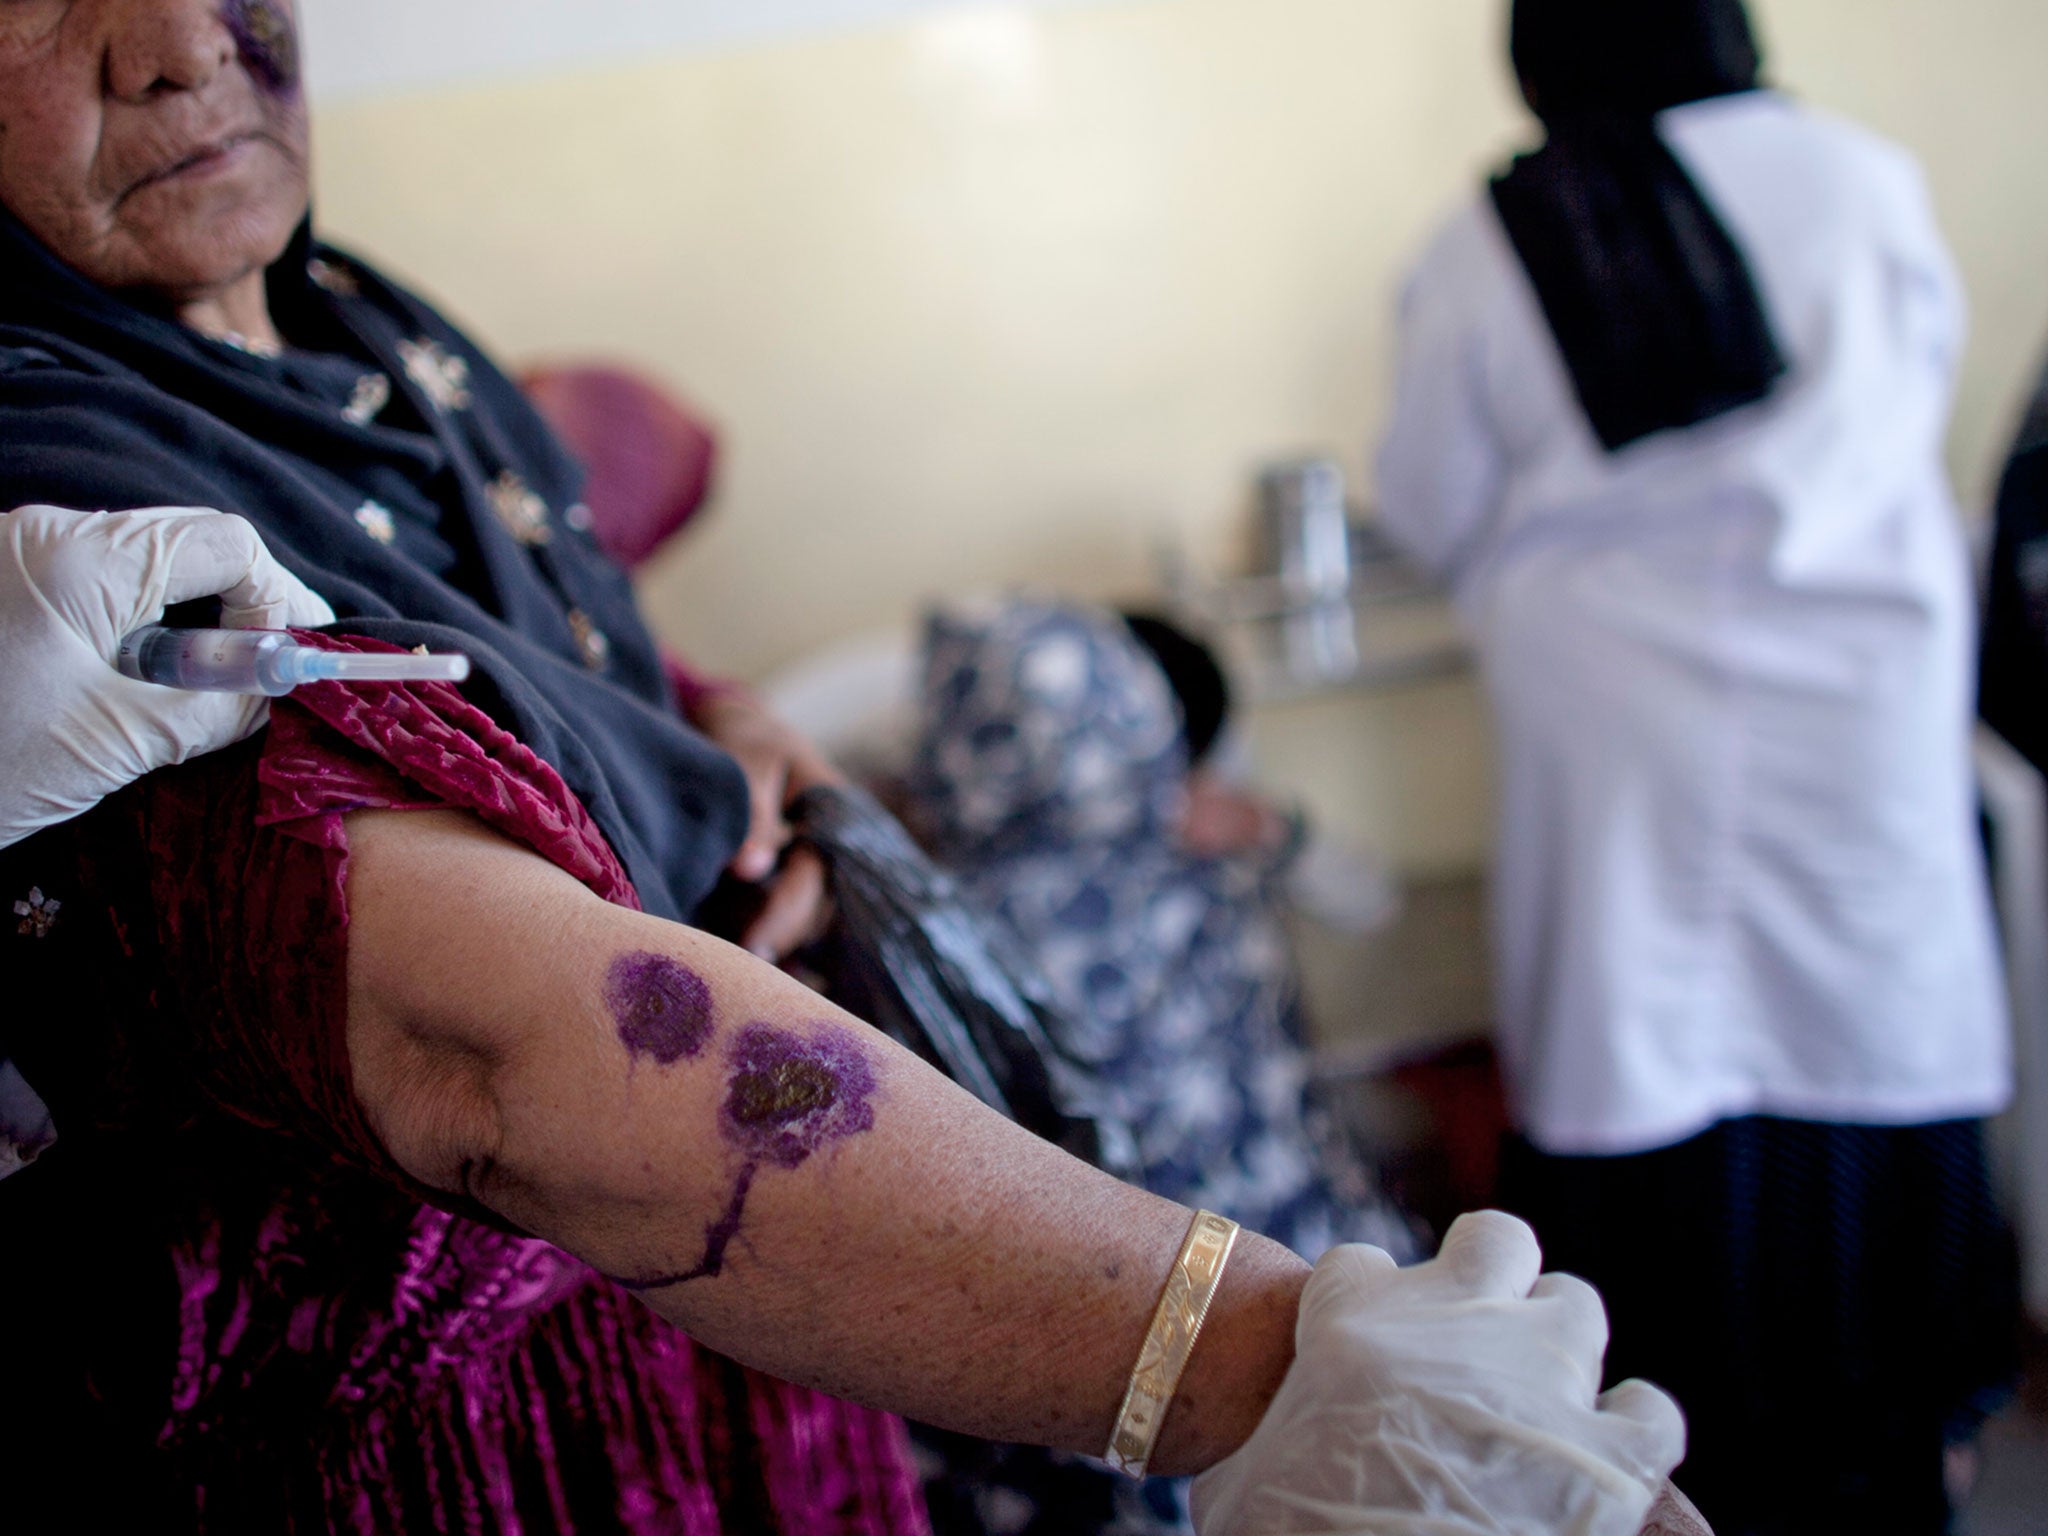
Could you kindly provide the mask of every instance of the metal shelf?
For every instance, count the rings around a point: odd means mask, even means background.
[[[1307,592],[1271,573],[1216,577],[1198,572],[1176,546],[1160,550],[1161,582],[1176,620],[1207,635],[1253,704],[1300,701],[1348,691],[1378,691],[1435,682],[1469,673],[1473,659],[1439,586],[1404,560],[1370,524],[1353,524],[1352,572],[1345,587]]]

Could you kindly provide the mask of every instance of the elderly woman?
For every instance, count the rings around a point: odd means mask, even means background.
[[[1594,1399],[1605,1321],[1585,1286],[1538,1273],[1534,1243],[1505,1217],[1469,1220],[1434,1263],[1399,1272],[1376,1249],[1339,1248],[1314,1271],[1274,1244],[1114,1181],[1026,1134],[744,949],[688,924],[724,868],[769,876],[783,795],[825,771],[741,695],[699,693],[692,727],[675,712],[624,580],[578,528],[575,469],[490,362],[418,300],[310,237],[295,19],[279,0],[10,0],[0,24],[0,505],[139,509],[169,502],[239,512],[339,618],[319,644],[459,648],[478,663],[468,688],[303,689],[248,740],[140,781],[0,852],[21,921],[0,938],[0,1046],[53,1111],[59,1141],[0,1187],[10,1410],[0,1496],[25,1528],[884,1532],[922,1529],[895,1411],[984,1435],[1112,1454],[1130,1470],[1209,1471],[1197,1507],[1209,1530],[1634,1530],[1680,1446],[1672,1404],[1640,1383]],[[154,608],[64,513],[12,514],[0,574],[7,668],[84,644],[110,658],[112,630]],[[146,730],[134,697],[84,668],[66,691],[21,693],[64,743]],[[809,925],[814,889],[786,863],[748,945],[774,953]],[[181,737],[131,765],[178,760]]]

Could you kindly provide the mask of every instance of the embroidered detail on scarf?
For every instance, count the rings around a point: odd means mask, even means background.
[[[13,912],[21,920],[17,930],[19,935],[41,939],[47,936],[56,922],[62,902],[46,897],[39,887],[32,888],[25,899],[13,903]]]
[[[382,372],[364,374],[357,383],[349,403],[343,410],[343,417],[358,427],[368,426],[384,409],[391,399],[392,387],[390,378]]]
[[[592,671],[602,671],[608,663],[612,647],[609,638],[581,609],[573,609],[568,616],[568,621],[582,661]]]
[[[395,542],[397,530],[394,514],[380,503],[370,499],[353,513],[354,519],[367,535],[380,544],[389,546]]]
[[[307,262],[307,275],[318,287],[331,294],[342,297],[359,297],[361,292],[360,282],[355,273],[339,262],[315,256]]]
[[[240,332],[230,330],[213,335],[209,338],[245,355],[268,360],[275,360],[283,355],[283,347],[278,343],[247,336]]]
[[[493,481],[487,493],[494,514],[513,537],[525,546],[536,547],[548,544],[553,539],[547,504],[517,473],[507,469]]]
[[[436,408],[444,413],[469,409],[472,402],[469,386],[469,363],[433,340],[424,339],[398,342],[397,349],[408,377]]]

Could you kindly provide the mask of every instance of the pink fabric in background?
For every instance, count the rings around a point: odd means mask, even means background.
[[[592,517],[592,532],[607,554],[625,568],[632,569],[695,516],[709,493],[718,456],[712,431],[671,394],[641,375],[609,363],[535,367],[520,375],[519,386],[589,472],[583,499]]]

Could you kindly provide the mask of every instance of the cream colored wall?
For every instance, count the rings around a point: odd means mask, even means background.
[[[1101,597],[1143,588],[1153,540],[1169,531],[1217,562],[1235,553],[1248,473],[1261,458],[1305,447],[1339,450],[1362,481],[1367,438],[1384,415],[1391,300],[1399,272],[1432,221],[1523,131],[1502,63],[1494,0],[1155,0],[1047,11],[969,10],[855,34],[321,111],[318,190],[326,228],[419,282],[509,358],[592,353],[635,359],[679,384],[723,424],[730,453],[717,513],[656,566],[643,589],[656,625],[704,662],[756,675],[831,638],[910,615],[926,594],[1027,579]],[[2034,0],[1766,0],[1759,8],[1782,80],[1903,140],[1925,159],[1980,314],[1953,445],[1965,493],[1981,497],[2019,390],[2048,334],[2048,192],[2033,150],[2048,139],[2048,98],[2034,78],[2048,51],[2048,9]],[[1270,770],[1333,819],[1419,869],[1473,862],[1486,846],[1485,731],[1472,689],[1456,683],[1378,699],[1295,706],[1260,719],[1259,745]]]

